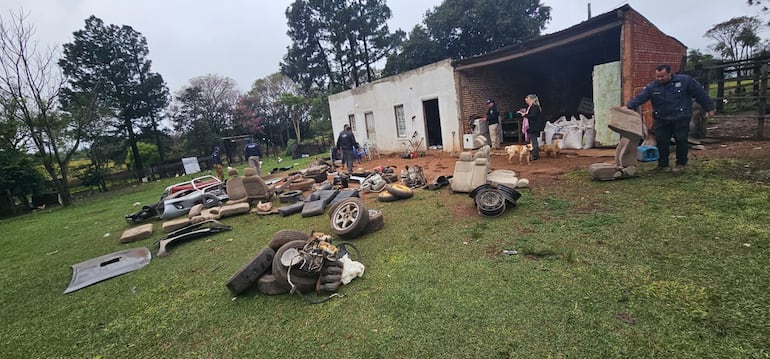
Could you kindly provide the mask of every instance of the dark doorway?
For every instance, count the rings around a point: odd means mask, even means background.
[[[426,144],[429,146],[443,146],[442,134],[441,127],[438,103],[438,99],[432,99],[423,101],[423,108],[425,117],[427,136]]]

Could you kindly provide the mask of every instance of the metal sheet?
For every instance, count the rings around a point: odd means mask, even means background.
[[[130,272],[140,269],[149,263],[151,259],[151,254],[148,248],[144,247],[124,250],[85,261],[71,266],[73,271],[72,279],[68,287],[65,289],[64,294],[70,293],[99,282]]]
[[[608,125],[610,108],[623,105],[621,102],[621,63],[617,61],[594,66],[593,73],[593,91],[594,113],[596,134],[595,141],[598,146],[614,146],[619,143],[620,137],[617,133],[609,129]]]

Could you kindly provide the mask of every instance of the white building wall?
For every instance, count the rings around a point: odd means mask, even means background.
[[[402,152],[406,147],[406,142],[416,130],[419,138],[426,138],[426,125],[422,101],[438,99],[438,105],[444,151],[461,150],[461,133],[459,114],[459,103],[456,90],[453,68],[450,60],[445,60],[386,78],[349,90],[332,95],[328,98],[335,139],[348,121],[350,115],[355,115],[356,123],[354,133],[360,144],[376,144],[380,152]],[[403,104],[406,123],[406,137],[397,137],[395,107]],[[374,118],[375,138],[367,138],[365,116],[366,112],[371,112]],[[421,150],[426,150],[426,141],[422,140]]]

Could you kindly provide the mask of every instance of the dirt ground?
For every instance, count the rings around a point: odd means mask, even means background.
[[[509,163],[505,152],[501,150],[493,151],[490,157],[491,161],[490,170],[505,169],[515,171],[520,178],[528,178],[533,188],[546,187],[560,180],[561,176],[569,172],[580,169],[587,169],[590,164],[604,162],[613,163],[615,150],[611,148],[600,148],[583,150],[563,150],[558,158],[549,158],[541,156],[540,160],[532,161],[530,165],[518,163],[518,158],[514,158],[513,162]],[[418,165],[422,166],[427,181],[432,182],[440,175],[452,175],[459,153],[452,154],[439,151],[429,151],[424,156],[412,159],[402,159],[399,154],[384,154],[378,159],[356,163],[356,168],[362,168],[367,171],[378,166],[395,166],[399,171],[406,166]],[[705,149],[696,149],[690,148],[690,160],[714,158],[734,158],[758,162],[770,167],[770,141],[746,141],[741,141],[712,143],[704,145]]]

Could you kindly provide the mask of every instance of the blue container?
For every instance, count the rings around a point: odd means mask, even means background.
[[[637,157],[638,161],[644,162],[648,162],[657,161],[659,158],[659,152],[657,146],[638,146],[637,153]]]

